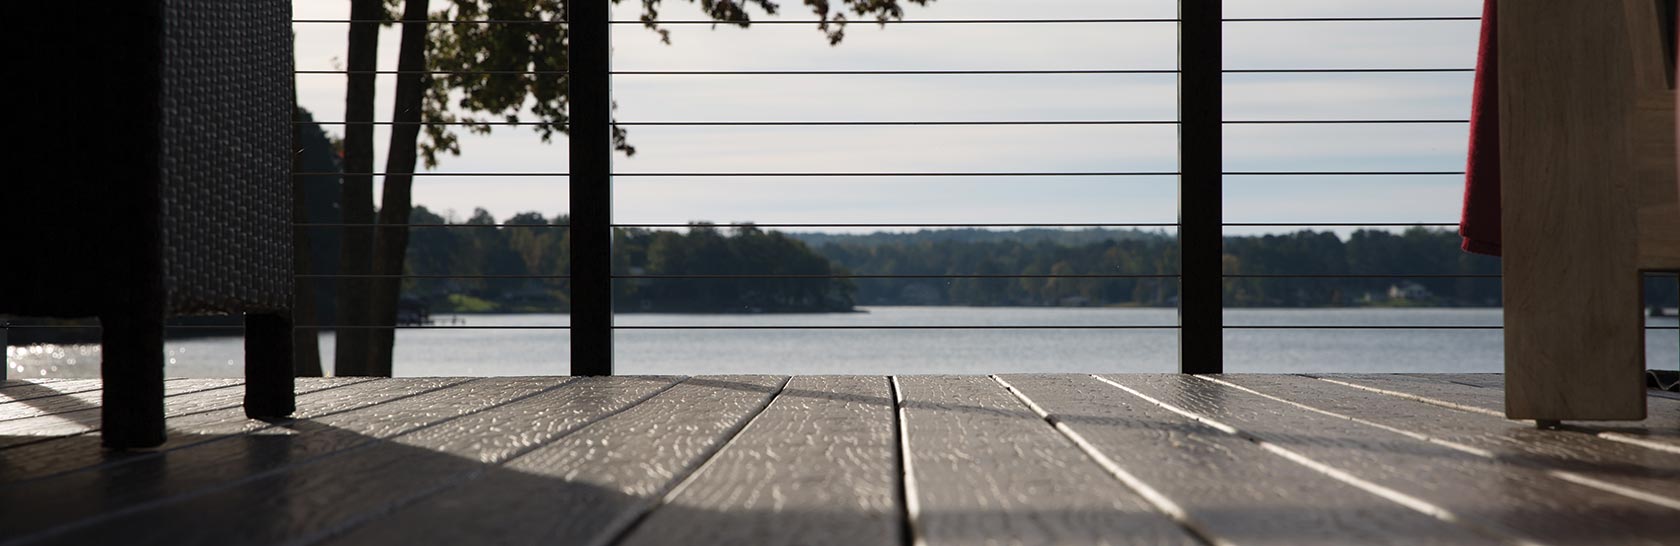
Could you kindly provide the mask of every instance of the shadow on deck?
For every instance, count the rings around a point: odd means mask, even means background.
[[[300,379],[298,418],[270,423],[244,419],[237,380],[170,380],[170,442],[153,451],[107,452],[98,445],[98,380],[4,383],[0,398],[0,543],[281,543],[846,544],[967,543],[1164,544],[1528,543],[1545,544],[1666,543],[1680,531],[1680,399],[1651,398],[1651,420],[1634,424],[1579,423],[1551,431],[1497,417],[1501,390],[1498,376],[1007,375],[1003,376],[708,377]]]

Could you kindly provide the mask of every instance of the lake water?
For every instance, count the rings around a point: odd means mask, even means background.
[[[892,374],[1034,372],[1175,372],[1178,344],[1174,309],[1133,309],[878,307],[864,313],[777,315],[619,315],[621,326],[913,326],[1004,325],[1165,327],[1160,329],[972,330],[623,330],[615,335],[618,374]],[[1500,330],[1332,330],[1232,329],[1224,333],[1226,369],[1231,372],[1499,372],[1503,366]],[[401,376],[555,375],[569,373],[569,338],[567,330],[407,329],[396,333],[395,374]],[[1226,325],[1270,325],[1497,326],[1502,320],[1498,309],[1235,309],[1226,311]],[[204,338],[167,342],[167,375],[189,377],[241,376],[243,347],[240,338]],[[8,348],[9,377],[97,377],[98,345],[47,345]],[[1648,368],[1680,367],[1680,332],[1654,329],[1647,334]],[[566,315],[462,315],[468,326],[565,326]],[[334,335],[321,337],[323,359],[330,370]],[[1675,327],[1676,318],[1647,318],[1648,325]]]

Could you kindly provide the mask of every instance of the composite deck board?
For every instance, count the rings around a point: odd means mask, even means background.
[[[1674,503],[1680,506],[1680,455],[1609,440],[1575,430],[1539,429],[1530,424],[1478,413],[1457,410],[1298,376],[1276,375],[1233,375],[1221,379],[1260,392],[1309,406],[1484,451],[1502,461],[1574,473],[1597,480],[1676,499]]]
[[[55,382],[68,381],[72,379],[64,378],[39,378],[37,379],[10,379],[0,380],[0,389],[7,389],[15,387],[50,384]]]
[[[929,545],[999,542],[1026,544],[1199,544],[1198,540],[1180,525],[1109,474],[1070,441],[993,380],[984,376],[908,376],[898,378],[910,472],[915,498],[914,528]]]
[[[331,540],[333,544],[405,544],[428,543],[459,544],[600,544],[618,537],[656,504],[670,489],[716,452],[734,433],[762,411],[786,381],[785,377],[755,376],[714,376],[687,380],[640,403],[517,456],[501,466],[486,466],[470,481],[399,509]],[[728,525],[742,515],[719,511],[709,513],[717,525]],[[434,525],[438,521],[449,521],[450,525]]]
[[[897,461],[896,424],[889,378],[877,376],[848,376],[840,377],[795,377],[769,406],[682,486],[681,490],[641,522],[621,545],[745,544],[768,545],[806,545],[901,544],[902,510],[898,500],[901,472]],[[718,512],[735,515],[720,519]]]
[[[1437,400],[1503,415],[1505,399],[1503,389],[1479,388],[1450,381],[1368,374],[1323,374],[1325,378]],[[1673,450],[1680,450],[1680,400],[1647,395],[1647,418],[1642,421],[1568,421],[1564,424],[1578,429],[1627,435],[1644,441],[1662,444]]]
[[[256,478],[425,425],[558,383],[552,380],[529,381],[497,388],[459,379],[374,382],[359,394],[362,399],[381,402],[357,410],[305,420],[296,420],[271,429],[256,430],[233,441],[215,441],[89,472],[77,472],[0,489],[0,504],[27,503],[33,507],[28,514],[0,515],[0,527],[18,535],[34,534],[140,504],[182,498],[225,487],[240,480]],[[86,487],[91,480],[103,485],[99,488]],[[71,491],[83,494],[55,494],[54,491]]]
[[[50,396],[25,400],[15,403],[0,405],[0,434],[3,434],[12,421],[99,408],[102,398],[102,389],[93,389],[59,396]],[[172,396],[206,390],[231,387],[243,383],[240,379],[216,378],[218,379],[187,379],[164,382],[164,396]]]
[[[1503,374],[1493,373],[1452,374],[1438,373],[1417,373],[1415,374],[1396,374],[1391,377],[1400,378],[1409,378],[1413,377],[1437,381],[1444,381],[1479,387],[1500,389],[1504,387]]]
[[[82,380],[75,378],[32,378],[30,379],[20,378],[0,380],[0,389],[5,389],[24,386],[52,384],[61,382]]]
[[[1214,420],[1369,483],[1415,498],[1455,515],[1460,520],[1487,532],[1541,544],[1671,544],[1680,533],[1680,519],[1674,510],[1554,478],[1543,469],[1519,463],[1485,458],[1340,417],[1329,416],[1201,379],[1180,375],[1154,376],[1107,376],[1154,399]]]
[[[560,434],[605,412],[622,399],[590,385],[630,385],[629,404],[648,391],[658,390],[670,381],[630,380],[582,380],[543,390],[559,381],[533,386],[534,380],[511,380],[527,384],[507,389],[508,380],[480,380],[443,390],[423,401],[417,396],[370,409],[396,419],[361,425],[361,432],[338,427],[357,420],[341,412],[333,423],[304,420],[304,427],[329,428],[371,439],[325,457],[318,457],[215,491],[158,502],[157,506],[46,536],[44,544],[110,543],[119,537],[125,544],[253,544],[308,543],[402,502],[451,484],[484,467],[483,455],[520,442],[542,442],[545,433]],[[241,506],[240,512],[226,512],[216,526],[196,526],[192,522],[222,506]],[[489,400],[472,400],[464,385],[490,386],[498,394]],[[430,417],[404,418],[399,408],[385,408],[406,401],[414,412],[434,412]],[[498,405],[518,391],[537,394]],[[397,432],[396,437],[372,438]],[[330,434],[319,429],[319,438]],[[451,451],[444,441],[455,443]]]
[[[0,451],[0,489],[16,482],[30,480],[105,464],[122,464],[205,442],[235,438],[276,425],[247,418],[239,400],[230,398],[227,405],[213,410],[174,416],[167,420],[169,435],[164,444],[154,449],[138,451],[108,451],[103,449],[98,431],[47,440]],[[347,388],[367,381],[360,378],[297,378],[296,383],[298,410],[294,417],[302,418],[383,401],[383,391],[364,388]]]
[[[0,422],[0,450],[66,436],[78,435],[100,429],[101,409],[95,400],[94,405],[68,411]],[[239,403],[244,393],[239,380],[219,379],[191,379],[167,382],[165,386],[165,416],[170,417],[205,411]]]
[[[46,384],[20,383],[16,385],[7,384],[16,387],[0,390],[0,404],[15,403],[19,401],[73,394],[102,389],[102,381],[98,379],[75,379]]]
[[[1086,375],[1008,375],[1001,378],[1062,424],[1081,435],[1110,460],[1181,507],[1191,522],[1205,534],[1237,544],[1272,545],[1411,544],[1499,544],[1496,540],[1417,512],[1273,454],[1250,441],[1174,413]]]
[[[4,422],[32,426],[26,437],[0,432],[0,442],[28,440],[0,451],[0,545],[47,543],[291,543],[295,544],[526,543],[630,544],[673,543],[929,543],[1195,543],[1186,527],[1223,544],[1470,543],[1506,536],[1543,544],[1672,544],[1680,532],[1680,512],[1664,501],[1680,497],[1675,454],[1605,438],[1580,429],[1541,430],[1499,418],[1499,377],[1423,374],[1336,378],[1453,404],[1459,409],[1299,376],[1215,376],[1285,401],[1178,374],[1105,376],[1153,398],[1241,430],[1235,435],[1086,376],[1001,376],[1064,429],[1059,430],[988,377],[903,377],[895,404],[889,379],[875,377],[727,377],[663,378],[527,378],[435,379],[298,379],[298,418],[270,423],[244,418],[241,386],[169,397],[170,441],[155,451],[105,452],[98,448],[98,407]],[[1464,521],[1456,527],[1373,493],[1387,491],[1446,510]],[[1149,502],[1094,461],[1108,461],[1161,496]],[[917,538],[906,532],[905,484],[915,504]],[[1558,479],[1562,472],[1609,485],[1599,488]],[[1183,507],[1184,526],[1161,511],[1162,506]],[[1090,442],[1083,448],[1068,440],[1065,429]]]

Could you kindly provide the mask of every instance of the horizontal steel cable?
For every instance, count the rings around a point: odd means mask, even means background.
[[[1177,18],[1088,18],[1084,19],[906,19],[845,21],[846,24],[1012,24],[1087,24],[1110,23],[1177,23]],[[406,24],[541,24],[564,25],[565,21],[490,19],[458,19],[415,21],[392,20],[320,19],[293,19],[293,24],[349,24],[353,23]],[[759,25],[812,25],[842,23],[835,20],[760,20],[738,21],[696,20],[643,21],[639,20],[615,20],[608,23],[616,25],[736,25],[740,24]]]
[[[1115,23],[1177,23],[1180,19],[1163,17],[1155,18],[1141,17],[1137,18],[1009,19],[895,19],[881,20],[873,19],[850,21],[845,23],[868,25],[876,24],[897,25],[938,24],[1092,24]],[[1232,23],[1327,22],[1421,22],[1444,21],[1480,21],[1480,16],[1393,16],[1389,17],[1272,17],[1226,18],[1221,22]],[[415,21],[388,20],[324,19],[294,19],[293,24],[339,24],[362,23],[397,24],[544,24],[565,25],[564,21],[551,20],[459,19]],[[615,25],[735,25],[739,24],[760,25],[804,25],[833,24],[840,22],[833,20],[771,20],[721,21],[709,20],[666,20],[662,21],[616,20],[608,22]]]
[[[1107,171],[1103,172],[857,172],[853,173],[841,172],[680,172],[665,173],[645,172],[612,173],[614,177],[807,177],[1009,177],[1013,176],[1032,177],[1065,176],[1177,176],[1177,171]],[[468,177],[549,177],[570,176],[564,172],[437,172],[391,173],[380,172],[366,173],[300,172],[293,176],[398,176],[439,177],[453,176]]]
[[[1027,125],[1178,125],[1182,122],[1170,120],[918,120],[877,120],[873,121],[621,121],[612,123],[619,126],[1000,126]],[[448,125],[541,126],[563,127],[567,124],[536,121],[426,121],[408,122],[386,121],[297,121],[294,125],[419,125],[444,126]],[[1464,119],[1357,119],[1353,120],[1229,120],[1222,123],[1230,125],[1304,124],[1454,124],[1469,123]]]
[[[752,223],[640,223],[612,224],[612,227],[631,228],[742,228],[746,227],[769,228],[970,228],[1015,227],[1035,228],[1068,227],[1100,228],[1107,227],[1179,227],[1177,223],[1168,222],[1150,223]],[[1455,222],[1234,222],[1220,224],[1227,227],[1455,227],[1460,224]],[[432,228],[567,228],[567,224],[356,224],[330,223],[299,223],[292,226],[300,228],[395,228],[399,227]]]
[[[805,325],[682,325],[636,326],[618,325],[613,328],[624,330],[1001,330],[1073,330],[1180,329],[1177,325]],[[1225,325],[1222,329],[1233,330],[1502,330],[1501,325]],[[293,326],[300,329],[474,329],[497,330],[568,330],[570,326],[504,325],[491,326],[473,325],[352,325],[306,324]],[[68,325],[4,324],[0,328],[19,329],[86,329],[101,328],[97,325]],[[243,329],[243,325],[165,325],[164,329],[217,329],[222,330]],[[1657,331],[1680,330],[1680,326],[1644,326],[1644,330]]]
[[[776,76],[799,75],[1077,75],[1100,74],[1179,74],[1179,69],[905,69],[901,70],[681,70],[620,70],[608,72],[612,75],[647,76],[651,75],[666,76]]]
[[[761,280],[794,279],[1135,279],[1161,279],[1180,278],[1179,274],[902,274],[746,274],[656,274],[612,275],[614,279],[689,280],[725,280],[738,279]],[[1220,278],[1233,279],[1397,279],[1401,278],[1496,279],[1502,278],[1502,274],[1408,273],[1381,274],[1325,273],[1321,274],[1222,274]],[[331,279],[352,278],[365,279],[388,278],[415,279],[570,279],[568,275],[518,274],[294,274],[295,279]]]

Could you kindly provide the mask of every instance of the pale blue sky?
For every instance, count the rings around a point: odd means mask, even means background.
[[[1175,76],[1169,75],[619,76],[614,83],[621,121],[1171,119],[1176,116]],[[631,138],[641,153],[615,162],[619,172],[824,171],[1171,171],[1177,167],[1174,126],[947,126],[943,127],[632,127]],[[1173,222],[1177,188],[1174,177],[1065,178],[743,179],[619,178],[616,187],[616,220],[625,223],[667,223],[693,220],[779,222]],[[748,29],[677,26],[670,47],[637,26],[615,26],[615,70],[1115,69],[1175,67],[1175,25],[1168,23],[1057,25],[853,25],[844,44],[831,48],[814,27],[766,24]],[[1234,68],[1473,67],[1478,22],[1226,23],[1225,64]],[[1470,74],[1228,74],[1224,115],[1229,119],[1464,119],[1469,109]],[[1422,125],[1239,125],[1226,127],[1225,170],[1460,170],[1467,139],[1464,124]],[[1225,185],[1227,222],[1455,222],[1462,182],[1456,177],[1429,177],[1229,177]],[[501,218],[530,209],[550,215],[567,209],[564,178],[425,178],[416,182],[415,203],[464,216],[479,205]],[[937,0],[930,7],[907,9],[906,19],[1174,17],[1173,0]],[[1476,16],[1480,0],[1226,0],[1226,17]],[[568,168],[564,140],[545,145],[528,129],[502,127],[489,137],[463,136],[463,157],[446,158],[439,172],[558,172]],[[345,27],[336,23],[297,26],[299,69],[342,69]],[[300,75],[299,100],[321,120],[343,119],[343,75]],[[344,0],[296,0],[294,10],[299,19],[343,19],[349,12]],[[381,69],[393,69],[397,43],[395,29],[382,33]],[[382,76],[377,119],[389,119],[392,78]],[[665,19],[699,18],[684,1],[667,0]],[[785,4],[783,18],[811,18],[792,0]],[[619,7],[617,19],[633,19],[633,1]],[[379,127],[381,168],[387,128]]]

